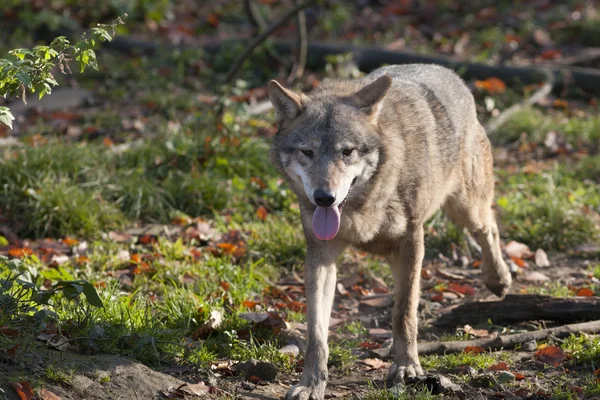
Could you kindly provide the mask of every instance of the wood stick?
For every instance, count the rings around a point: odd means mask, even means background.
[[[419,343],[418,348],[419,354],[423,355],[432,354],[445,354],[461,352],[468,346],[474,346],[483,348],[486,350],[505,350],[514,349],[517,345],[534,340],[542,340],[552,336],[558,338],[565,338],[572,334],[589,333],[596,333],[600,332],[600,320],[596,320],[588,322],[567,325],[535,331],[497,337],[492,339],[481,339],[465,341],[435,342],[431,342]]]

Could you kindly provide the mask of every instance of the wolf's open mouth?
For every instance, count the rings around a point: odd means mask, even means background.
[[[340,228],[341,216],[341,210],[344,206],[348,198],[347,194],[343,201],[338,206],[324,207],[317,207],[314,212],[312,221],[313,231],[316,237],[321,240],[331,240],[336,236]],[[350,189],[356,183],[357,178],[354,178],[350,186]]]

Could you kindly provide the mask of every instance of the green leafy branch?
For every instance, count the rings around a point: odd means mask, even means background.
[[[38,45],[31,49],[21,48],[11,50],[0,59],[0,94],[5,98],[16,96],[26,103],[26,93],[37,93],[40,100],[45,94],[50,94],[52,90],[58,83],[52,74],[53,68],[58,67],[61,73],[66,74],[71,73],[71,63],[76,62],[81,73],[88,67],[98,70],[96,54],[94,48],[100,43],[112,40],[116,33],[116,27],[123,24],[126,13],[111,24],[100,24],[82,35],[80,40],[73,44],[64,36],[57,37],[48,45]],[[8,108],[0,106],[0,122],[12,128],[14,117]]]

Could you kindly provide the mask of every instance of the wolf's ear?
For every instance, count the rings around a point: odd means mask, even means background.
[[[270,100],[276,112],[277,118],[280,124],[285,121],[290,121],[297,117],[304,109],[301,96],[283,87],[273,79],[268,86],[268,92]]]
[[[355,95],[358,100],[360,107],[366,109],[370,113],[374,113],[378,110],[377,106],[387,93],[392,83],[391,76],[385,75],[377,79],[360,90]]]

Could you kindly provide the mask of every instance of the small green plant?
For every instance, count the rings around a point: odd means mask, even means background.
[[[83,294],[89,304],[95,307],[103,307],[103,303],[93,285],[84,280],[60,280],[49,288],[45,289],[40,288],[40,284],[44,277],[38,272],[39,260],[33,256],[22,261],[18,259],[10,259],[0,255],[0,325],[6,325],[27,315],[33,315],[35,321],[42,325],[47,317],[55,317],[56,313],[50,309],[52,300],[60,294],[67,300],[79,301],[80,295]]]
[[[51,93],[53,87],[59,85],[52,73],[53,68],[58,67],[63,74],[71,72],[70,64],[74,59],[82,73],[87,66],[98,70],[96,55],[93,49],[96,45],[105,41],[111,41],[115,33],[116,26],[123,24],[122,18],[118,18],[116,22],[108,25],[99,25],[84,34],[79,41],[72,44],[65,36],[56,37],[49,45],[38,45],[31,49],[21,48],[11,50],[0,59],[0,95],[6,98],[16,96],[20,97],[22,101],[26,103],[26,93],[37,93],[40,99],[45,95]],[[1,106],[0,111],[0,122],[12,128],[13,116],[8,108]],[[112,29],[112,33],[108,32],[107,28]]]
[[[577,336],[572,335],[565,339],[561,346],[566,351],[570,353],[570,360],[575,364],[590,364],[592,368],[597,369],[600,363],[600,338],[595,336],[582,335]]]
[[[330,343],[329,348],[329,358],[328,363],[330,366],[334,366],[338,368],[345,369],[358,358],[354,354],[353,356],[351,348],[354,346],[349,346],[344,340],[339,342]]]
[[[67,385],[70,384],[74,374],[73,370],[58,369],[55,365],[48,365],[44,371],[44,378],[52,383],[63,384]]]

